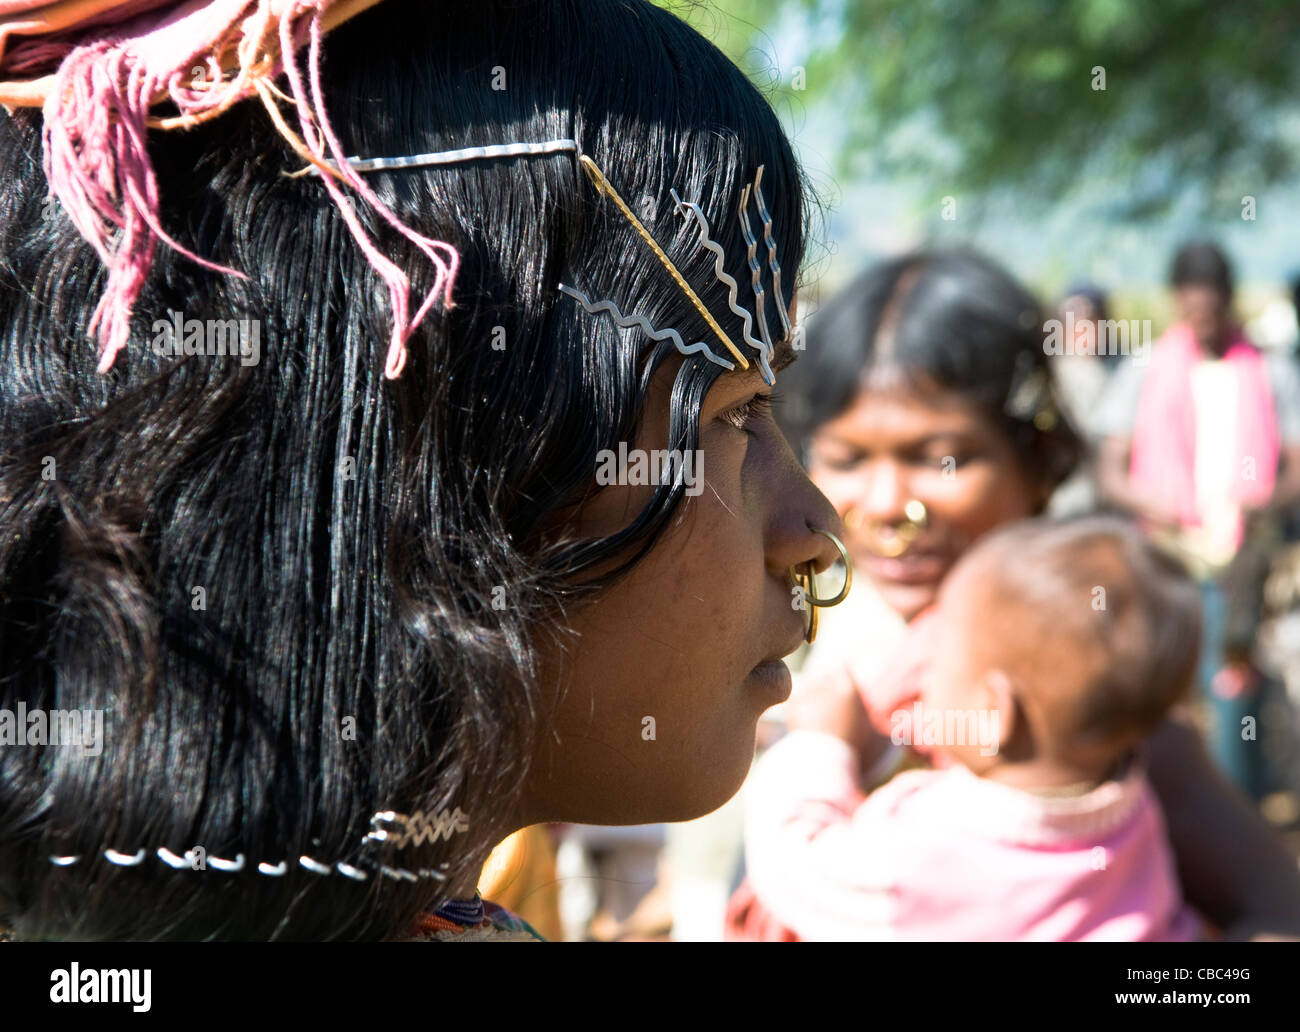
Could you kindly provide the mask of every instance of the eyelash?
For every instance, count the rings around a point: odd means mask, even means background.
[[[745,431],[748,424],[754,418],[770,413],[773,406],[781,401],[781,395],[774,391],[766,394],[757,394],[742,404],[720,414],[719,418],[741,431]]]

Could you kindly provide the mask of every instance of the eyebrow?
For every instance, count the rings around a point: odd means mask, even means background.
[[[940,441],[950,443],[954,440],[960,440],[966,442],[970,435],[966,431],[956,430],[941,430],[923,436],[905,443],[902,450],[915,450],[922,449]],[[825,436],[836,443],[853,448],[858,451],[865,451],[852,441],[833,432],[828,431]]]
[[[791,340],[787,339],[774,344],[773,355],[770,364],[773,374],[780,372],[795,362],[799,356],[793,348]]]

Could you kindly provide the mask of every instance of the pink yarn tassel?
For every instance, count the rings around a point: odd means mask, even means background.
[[[165,122],[168,127],[195,124],[258,92],[258,76],[288,74],[303,140],[313,157],[332,157],[344,182],[435,264],[434,287],[411,316],[409,277],[376,248],[335,176],[322,177],[350,232],[388,288],[393,310],[393,332],[385,367],[386,377],[397,378],[407,362],[406,342],[441,296],[449,309],[460,256],[452,245],[423,236],[402,222],[349,165],[325,111],[320,66],[325,11],[340,0],[186,0],[101,33],[101,38],[73,46],[66,31],[57,38],[23,40],[1,63],[6,73],[38,71],[61,60],[45,105],[44,164],[49,186],[108,269],[108,282],[88,327],[100,346],[99,372],[107,372],[129,340],[132,311],[148,276],[159,240],[204,268],[245,279],[246,274],[203,258],[175,241],[160,225],[158,187],[146,145],[151,106],[161,94],[170,96],[181,115]],[[239,68],[232,78],[223,78],[219,61],[238,43]],[[125,0],[116,14],[155,9],[159,0]],[[306,35],[310,42],[306,81],[295,56]],[[31,0],[0,0],[0,12],[31,9]],[[268,48],[278,25],[279,62]],[[194,67],[207,73],[190,82]]]

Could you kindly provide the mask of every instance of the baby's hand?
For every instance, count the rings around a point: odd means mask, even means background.
[[[786,704],[786,723],[790,730],[809,730],[830,734],[843,741],[858,753],[860,770],[869,770],[889,745],[889,741],[874,730],[857,685],[846,671],[839,671],[809,683]]]
[[[896,654],[870,685],[861,685],[861,697],[876,731],[886,736],[910,724],[910,706],[921,697],[923,677],[934,650],[934,635],[937,628],[936,610],[932,607],[915,616],[909,625]]]

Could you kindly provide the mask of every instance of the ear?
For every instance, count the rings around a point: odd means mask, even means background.
[[[978,687],[981,697],[980,704],[983,708],[997,712],[1000,743],[1006,743],[1010,741],[1016,729],[1016,719],[1018,710],[1015,686],[1010,676],[1002,668],[993,668],[985,672]]]

